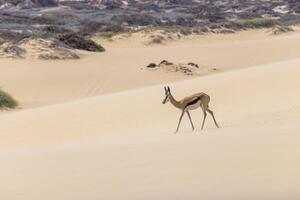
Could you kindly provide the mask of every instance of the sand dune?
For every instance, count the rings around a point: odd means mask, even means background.
[[[0,142],[1,146],[11,143],[5,139],[13,139],[15,144],[23,137],[32,137],[33,143],[37,138],[37,143],[45,141],[63,141],[65,137],[75,138],[77,136],[89,137],[89,135],[101,135],[107,133],[120,132],[134,132],[143,130],[157,131],[175,124],[180,113],[170,106],[163,106],[161,103],[163,95],[163,86],[160,85],[141,89],[99,96],[71,102],[13,113],[7,113],[1,116],[0,129],[3,138]],[[261,66],[193,79],[176,83],[169,85],[174,89],[173,94],[179,98],[189,94],[204,91],[211,95],[211,108],[216,111],[217,118],[223,117],[222,121],[223,127],[249,123],[269,119],[269,117],[275,118],[278,114],[280,119],[282,114],[288,115],[294,112],[299,106],[298,96],[300,96],[298,74],[299,70],[298,65],[300,60],[295,60],[274,64]],[[32,139],[24,138],[23,144],[30,144]],[[201,123],[201,110],[197,115],[197,120]],[[19,132],[20,128],[31,134],[24,134]],[[166,114],[165,118],[162,120],[156,116]],[[52,134],[55,133],[66,133],[64,134]],[[40,122],[35,124],[32,122]]]
[[[156,73],[150,72],[143,68],[151,62],[159,62],[164,59],[177,63],[182,63],[195,62],[201,65],[217,68],[219,72],[294,59],[300,57],[300,34],[297,32],[290,34],[275,36],[271,36],[264,30],[260,31],[250,31],[227,35],[210,35],[201,37],[184,39],[167,45],[148,47],[138,45],[139,40],[134,37],[126,40],[118,40],[112,43],[103,43],[107,50],[105,53],[83,55],[84,59],[73,61],[54,61],[54,62],[34,60],[10,60],[0,59],[0,84],[2,88],[11,93],[20,101],[22,108],[29,108],[42,106],[80,99],[86,97],[138,88],[191,78],[183,75],[168,73]]]
[[[170,84],[177,99],[193,92],[204,91],[211,95],[211,107],[214,111],[217,119],[222,128],[216,129],[209,117],[204,131],[199,131],[202,118],[201,110],[191,112],[198,129],[192,133],[186,117],[178,135],[173,134],[180,113],[170,105],[162,105],[163,85],[159,85],[95,97],[11,113],[6,113],[0,116],[0,163],[0,193],[1,199],[8,200],[20,199],[24,200],[109,199],[251,199],[300,199],[299,184],[300,152],[299,148],[300,88],[300,59],[289,60],[187,80]]]

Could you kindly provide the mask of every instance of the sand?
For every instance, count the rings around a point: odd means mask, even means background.
[[[300,199],[299,187],[300,179],[299,119],[300,115],[300,59],[298,55],[298,33],[272,37],[241,39],[238,43],[223,42],[203,45],[199,44],[180,43],[159,47],[118,49],[113,48],[105,54],[89,55],[80,61],[46,62],[28,60],[22,61],[1,60],[1,68],[6,71],[6,76],[0,74],[3,83],[27,103],[24,109],[14,112],[5,112],[0,115],[0,178],[0,197],[4,200],[32,200],[131,199],[247,199]],[[221,128],[217,129],[214,125],[212,119],[208,116],[205,130],[201,131],[202,110],[195,110],[191,114],[197,129],[192,133],[187,117],[183,119],[179,134],[174,134],[180,112],[169,104],[165,105],[161,104],[163,97],[163,86],[162,82],[168,82],[175,97],[179,99],[187,95],[201,91],[208,93],[211,97],[211,107]],[[182,60],[177,55],[189,49],[189,53],[183,54],[184,59],[209,62],[221,68],[221,72],[191,79],[166,73],[152,74],[146,70],[138,71],[136,67],[145,61],[161,59],[159,53],[166,52],[164,56],[169,59]],[[200,57],[204,50],[215,48],[215,56]],[[112,63],[121,63],[125,62],[123,68],[118,68]],[[129,59],[134,51],[138,54],[135,60]],[[115,54],[119,55],[119,59],[112,59]],[[148,76],[132,78],[139,74]],[[96,66],[101,59],[103,65]],[[227,50],[220,54],[220,49]],[[230,56],[228,52],[237,53]],[[127,66],[129,71],[123,69]]]

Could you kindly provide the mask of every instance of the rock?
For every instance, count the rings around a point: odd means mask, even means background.
[[[191,76],[196,76],[198,75],[211,73],[216,70],[215,68],[211,68],[206,66],[200,66],[197,64],[192,62],[188,63],[173,63],[166,60],[162,60],[157,66],[155,63],[151,63],[147,66],[148,70],[150,68],[154,68],[156,69],[152,71],[155,71],[160,70],[173,73],[180,73],[184,75]]]
[[[154,68],[158,66],[154,63],[149,63],[151,64],[147,65],[147,68]]]
[[[161,64],[166,65],[173,65],[173,63],[166,60],[162,60],[164,61],[161,61],[159,65],[163,65]]]
[[[192,62],[191,62],[189,63],[188,64],[188,65],[198,68],[199,68],[199,65]]]

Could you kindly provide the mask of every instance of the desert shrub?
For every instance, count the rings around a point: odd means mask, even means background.
[[[58,5],[56,0],[32,0],[31,3],[32,3],[34,7],[45,6],[56,6]],[[14,5],[20,5],[22,8],[26,8],[27,7],[23,0],[6,0],[7,3],[10,3]]]
[[[65,6],[69,7],[75,10],[95,10],[98,9],[92,6],[93,5],[88,4],[83,1],[60,1],[59,4]]]
[[[100,29],[103,29],[104,24],[97,22],[90,22],[86,24],[79,30],[79,32],[78,33],[85,36],[88,36],[100,31],[102,30]]]
[[[118,33],[126,31],[130,30],[129,29],[124,27],[124,26],[121,25],[107,24],[101,29],[101,32],[111,32]]]
[[[0,109],[5,109],[9,108],[12,109],[17,107],[18,105],[17,101],[9,94],[0,89]]]
[[[59,40],[67,45],[72,48],[76,49],[87,50],[87,51],[102,52],[106,50],[100,45],[89,39],[87,39],[78,34],[72,33],[70,34],[65,34],[60,36],[59,39]]]
[[[42,32],[41,36],[46,37],[51,37],[58,38],[59,36],[59,35],[68,33],[72,33],[72,31],[68,29],[65,29],[65,28],[53,25],[49,25],[51,26],[46,26],[42,28]]]
[[[1,13],[0,21],[1,23],[10,24],[27,24],[25,25],[34,24],[54,24],[55,22],[56,21],[48,16],[37,16],[31,17],[33,16],[28,16],[24,15],[5,12],[6,13]]]
[[[39,6],[57,6],[58,4],[56,0],[35,0],[34,3],[35,1],[38,5]]]
[[[201,30],[203,32],[209,32],[209,28],[205,26],[206,27],[201,27],[200,31]]]
[[[1,38],[5,41],[17,42],[25,38],[29,37],[29,34],[24,33],[20,33],[16,32],[3,30],[4,31],[0,31],[0,38]]]
[[[272,34],[277,35],[285,33],[295,31],[291,28],[287,26],[279,25],[275,27],[274,27],[272,31]]]
[[[219,32],[219,33],[224,34],[230,34],[235,33],[235,31],[231,29],[221,29]]]
[[[222,28],[223,27],[219,24],[211,24],[210,23],[209,28],[213,30],[218,30]]]
[[[58,34],[63,33],[70,32],[72,31],[61,27],[60,27],[53,25],[49,25],[51,26],[47,26],[43,27],[43,31],[45,31],[51,33]]]
[[[224,21],[225,20],[225,16],[224,13],[218,11],[214,11],[214,12],[208,14],[207,17],[211,23],[219,23]]]
[[[251,19],[241,19],[234,22],[236,24],[239,26],[246,28],[258,28],[271,27],[275,25],[276,23],[275,21],[271,19],[259,18],[253,18]]]
[[[90,22],[86,24],[77,32],[81,35],[86,36],[90,36],[96,33],[100,33],[99,32],[102,34],[103,32],[103,35],[108,36],[111,34],[115,34],[123,32],[127,29],[121,25],[109,24],[98,22]]]
[[[15,58],[24,58],[24,56],[26,52],[26,50],[16,45],[4,45],[2,48],[3,52],[9,55],[10,55]]]
[[[280,23],[285,26],[288,26],[296,24],[300,24],[300,20],[299,15],[287,14],[289,15],[282,16],[280,20]]]
[[[158,35],[153,35],[152,34],[151,39],[149,43],[150,44],[159,44],[163,43],[164,39],[162,36]]]
[[[182,28],[180,31],[181,34],[184,35],[188,35],[192,34],[192,33],[191,29],[187,28]]]
[[[162,42],[161,38],[153,38],[151,41],[151,43],[158,44],[162,43]]]
[[[101,32],[99,35],[102,37],[107,38],[112,38],[116,33],[109,31],[105,32]]]
[[[7,41],[5,40],[4,39],[0,37],[0,45],[1,45]]]
[[[114,16],[111,20],[119,24],[126,23],[130,26],[146,26],[151,25],[155,26],[157,25],[161,25],[161,21],[157,18],[154,16],[147,14],[134,14],[130,15],[120,15]]]
[[[164,31],[166,33],[178,33],[180,30],[180,28],[176,26],[158,26],[160,27],[156,27],[156,29]]]

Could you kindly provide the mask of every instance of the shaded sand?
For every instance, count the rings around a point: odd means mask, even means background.
[[[17,199],[28,200],[71,200],[128,199],[132,200],[149,199],[174,200],[223,199],[299,199],[300,170],[299,125],[300,115],[300,67],[300,58],[292,60],[212,75],[170,84],[176,98],[203,90],[211,95],[211,106],[221,127],[219,130],[215,128],[209,115],[204,132],[199,130],[203,112],[199,110],[191,113],[198,130],[191,132],[187,118],[184,118],[181,130],[177,135],[173,134],[180,112],[169,105],[161,105],[163,90],[162,85],[94,97],[61,104],[0,115],[0,178],[0,195],[2,200],[13,200]]]
[[[64,102],[91,96],[137,88],[142,88],[146,86],[191,78],[188,76],[166,72],[162,73],[158,73],[146,70],[145,67],[151,62],[157,63],[165,59],[175,63],[183,63],[194,62],[200,65],[216,68],[218,72],[248,67],[298,58],[300,55],[300,36],[299,32],[277,36],[270,36],[265,29],[257,31],[250,31],[226,35],[209,35],[201,37],[193,37],[174,42],[167,45],[153,46],[147,47],[137,44],[141,41],[134,37],[127,39],[103,43],[108,51],[98,54],[83,54],[83,59],[74,61],[57,61],[21,60],[0,59],[0,86],[5,90],[10,92],[15,98],[19,100],[22,108],[28,108]]]

